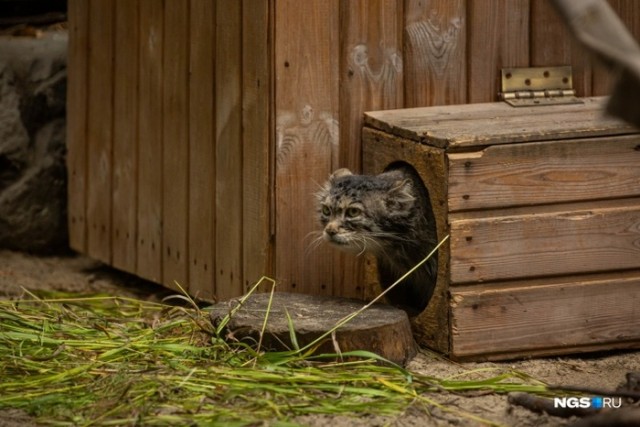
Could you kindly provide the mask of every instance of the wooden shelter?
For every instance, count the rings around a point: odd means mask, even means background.
[[[282,291],[361,297],[370,291],[364,283],[363,262],[323,246],[309,250],[317,225],[313,194],[333,169],[343,166],[362,171],[361,132],[364,111],[497,101],[501,67],[572,65],[574,86],[579,97],[608,94],[612,78],[573,42],[548,0],[68,0],[70,27],[68,110],[69,215],[71,247],[115,267],[173,287],[176,281],[199,297],[224,299],[239,295],[264,274],[276,278]],[[640,35],[640,3],[633,0],[610,1],[635,36]]]

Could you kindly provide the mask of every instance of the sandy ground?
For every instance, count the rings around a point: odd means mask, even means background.
[[[21,294],[25,289],[43,289],[74,292],[105,292],[147,299],[159,299],[171,292],[127,274],[114,270],[88,258],[76,255],[48,257],[37,257],[9,251],[0,251],[0,295]],[[422,351],[408,366],[408,370],[440,378],[475,369],[484,368],[495,370],[496,374],[511,369],[521,371],[550,384],[572,385],[602,389],[615,389],[626,381],[624,376],[629,372],[640,372],[640,352],[621,352],[517,361],[505,363],[476,363],[456,364],[428,351]],[[565,419],[537,414],[509,403],[506,396],[481,394],[473,396],[439,393],[429,397],[452,408],[481,417],[498,425],[515,426],[561,426],[574,424],[576,418]],[[303,425],[340,427],[353,426],[466,426],[483,424],[464,417],[458,413],[444,412],[436,408],[427,413],[416,408],[410,408],[397,417],[358,417],[312,416],[300,417],[295,420]],[[35,425],[25,414],[11,410],[0,410],[0,426],[27,427]]]

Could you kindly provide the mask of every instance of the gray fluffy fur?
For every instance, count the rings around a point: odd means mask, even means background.
[[[377,260],[380,282],[385,289],[424,258],[435,246],[437,242],[433,215],[427,191],[416,172],[410,166],[404,165],[387,171],[375,176],[355,175],[345,168],[334,172],[317,195],[319,220],[323,227],[323,239],[342,249],[359,254],[366,252],[372,253]],[[424,310],[432,296],[436,281],[437,267],[437,254],[387,294],[388,300],[413,316]]]

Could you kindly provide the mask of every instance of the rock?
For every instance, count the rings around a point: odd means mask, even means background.
[[[292,321],[298,343],[301,347],[314,341],[331,329],[342,319],[360,309],[365,304],[361,301],[346,298],[276,292],[273,297],[265,332],[262,341],[262,349],[287,350],[294,347],[290,338],[289,316]],[[361,313],[336,331],[335,340],[330,336],[324,339],[315,354],[346,352],[360,350],[372,352],[399,365],[406,365],[417,353],[417,348],[412,335],[408,317],[404,311],[388,305],[376,304]],[[247,340],[251,343],[258,342],[269,303],[270,294],[266,293],[251,294],[239,310],[234,313],[226,327],[227,334],[239,340]],[[239,298],[219,303],[210,308],[210,315],[213,324],[217,326],[232,309],[238,305]]]
[[[66,173],[65,158],[66,148],[65,125],[67,35],[63,32],[51,32],[40,38],[10,37],[0,37],[0,247],[35,252],[53,252],[68,248],[66,203]]]

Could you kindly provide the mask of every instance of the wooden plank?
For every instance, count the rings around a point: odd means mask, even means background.
[[[134,272],[136,268],[137,230],[137,193],[138,129],[138,99],[137,95],[138,79],[138,9],[136,4],[127,0],[116,0],[115,5],[115,43],[118,49],[114,59],[114,114],[113,147],[112,232],[112,265],[125,271]]]
[[[139,48],[139,137],[138,141],[140,154],[138,162],[138,255],[136,273],[144,278],[158,282],[162,282],[162,260],[161,256],[162,238],[162,126],[163,72],[163,30],[164,24],[163,3],[153,0],[139,0],[140,31]]]
[[[68,4],[69,36],[68,56],[67,115],[68,152],[66,161],[68,172],[68,221],[70,246],[81,253],[86,251],[87,232],[86,228],[87,154],[87,127],[88,49],[89,3],[82,0],[70,0]]]
[[[515,215],[465,219],[450,216],[451,228],[451,261],[450,278],[451,284],[478,282],[541,276],[634,269],[640,267],[640,209],[637,199],[626,199],[620,201],[593,203],[566,211],[523,213]]]
[[[215,195],[215,176],[216,172],[214,136],[214,102],[215,6],[210,0],[191,0],[190,9],[190,57],[189,104],[189,195],[188,223],[189,231],[188,237],[189,257],[189,292],[196,297],[213,300],[215,293],[215,248],[214,235],[215,219],[214,215]]]
[[[339,105],[338,80],[339,76],[338,53],[339,4],[337,0],[309,0],[302,3],[292,0],[283,0],[275,3],[275,76],[277,84],[275,93],[276,113],[277,163],[276,180],[276,276],[281,282],[281,289],[316,294],[332,294],[332,282],[331,249],[325,245],[311,251],[307,250],[312,239],[309,233],[320,229],[314,213],[314,194],[318,189],[318,185],[327,179],[331,170],[337,165],[339,133],[338,126]]]
[[[188,251],[187,247],[188,229],[189,126],[188,78],[189,68],[189,4],[182,0],[164,0],[164,23],[163,110],[163,161],[162,165],[163,187],[162,229],[163,249],[162,253],[163,281],[165,286],[175,288],[177,281],[183,288],[188,289]]]
[[[340,136],[339,160],[339,165],[357,172],[362,170],[361,135],[363,111],[396,108],[403,106],[402,51],[402,2],[398,0],[360,0],[340,3]],[[333,272],[334,293],[341,296],[352,297],[362,297],[363,258],[358,258],[340,251],[334,251],[333,258],[334,267]]]
[[[446,199],[447,195],[447,163],[442,150],[409,141],[368,128],[363,128],[364,173],[377,174],[392,162],[402,161],[414,166],[428,190],[436,221],[437,233],[440,239],[449,234]],[[448,283],[449,247],[446,243],[440,250],[438,256],[438,277],[436,287],[432,298],[424,312],[412,320],[417,341],[421,344],[445,353],[449,353],[449,330]],[[366,297],[371,298],[381,292],[375,267],[375,258],[372,263],[369,259],[365,271]]]
[[[242,14],[242,2],[236,1],[216,0],[216,25],[215,82],[216,104],[215,108],[216,174],[216,207],[215,216],[217,225],[215,229],[216,237],[216,292],[218,299],[227,299],[243,293],[242,261],[242,92]]]
[[[500,90],[500,69],[507,67],[527,67],[529,63],[529,15],[530,7],[529,0],[488,0],[469,2],[467,14],[469,20],[468,31],[468,52],[472,53],[468,58],[468,102],[473,103],[495,101]]]
[[[599,344],[606,344],[606,348],[623,348],[640,345],[640,330],[638,324],[640,301],[640,275],[636,272],[604,277],[585,277],[569,280],[563,279],[534,286],[515,284],[511,286],[486,286],[452,291],[451,313],[452,329],[452,357],[459,358],[482,355],[493,359],[515,354],[542,354],[567,353],[590,349]]]
[[[410,107],[451,104],[463,104],[467,102],[467,94],[466,39],[467,35],[466,2],[459,0],[437,1],[405,0],[405,39],[404,48],[405,92],[405,106]]]
[[[457,149],[498,144],[566,139],[581,137],[608,136],[638,132],[635,128],[621,121],[601,114],[607,98],[584,98],[584,104],[513,108],[505,103],[489,103],[452,106],[444,106],[369,112],[365,116],[365,124],[377,129],[412,140],[442,148]]]
[[[531,65],[536,67],[543,66],[572,65],[573,85],[578,97],[592,96],[592,68],[590,54],[577,41],[569,31],[567,26],[561,19],[557,11],[549,0],[531,0]]]
[[[90,256],[106,263],[111,264],[111,199],[112,177],[113,103],[114,3],[109,0],[98,0],[91,3],[89,13],[89,47],[88,104],[87,108],[88,152],[87,215],[88,236],[87,251]]]
[[[273,215],[273,158],[274,148],[273,97],[273,12],[271,3],[261,0],[243,0],[242,9],[242,35],[243,95],[242,99],[243,147],[242,193],[243,197],[243,243],[242,247],[244,288],[247,289],[263,276],[273,274],[273,247],[271,239]]]
[[[448,203],[451,212],[466,210],[556,203],[640,196],[640,169],[637,165],[640,161],[640,135],[615,137],[492,146],[480,151],[449,154],[449,188]]]

